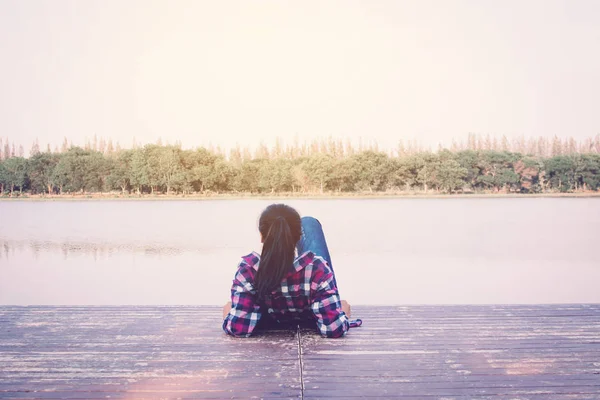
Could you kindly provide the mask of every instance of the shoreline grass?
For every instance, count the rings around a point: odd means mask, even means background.
[[[462,193],[458,194],[411,192],[371,192],[343,193],[331,192],[329,193],[275,193],[271,194],[243,193],[213,193],[184,195],[180,194],[174,195],[159,194],[127,195],[112,193],[99,193],[51,195],[34,195],[26,194],[19,196],[0,196],[0,201],[116,201],[120,200],[131,201],[173,201],[228,200],[240,200],[249,199],[253,200],[298,199],[358,199],[455,199],[476,198],[480,199],[501,198],[585,198],[600,197],[600,192],[552,193],[534,193],[530,194],[512,193]]]

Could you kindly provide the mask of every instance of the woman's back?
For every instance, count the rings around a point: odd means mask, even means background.
[[[228,334],[245,337],[250,336],[255,330],[260,320],[282,324],[306,322],[313,322],[323,336],[332,337],[342,337],[351,325],[348,319],[350,309],[346,302],[342,307],[329,255],[320,223],[312,217],[301,218],[297,211],[285,204],[274,204],[267,207],[262,213],[259,220],[259,230],[263,246],[261,254],[253,252],[241,259],[231,290],[231,306],[225,306],[223,328]],[[352,326],[359,326],[358,322]],[[295,256],[297,250],[299,256]]]
[[[260,319],[266,317],[275,322],[282,324],[287,324],[310,320],[314,321],[321,334],[328,337],[340,337],[348,330],[349,322],[345,314],[339,310],[340,301],[331,270],[326,261],[312,252],[308,251],[295,259],[292,267],[281,282],[281,284],[261,301],[257,302],[254,284],[254,279],[260,263],[260,256],[254,252],[242,258],[232,286],[232,310],[223,323],[225,331],[235,336],[247,336],[251,335]]]

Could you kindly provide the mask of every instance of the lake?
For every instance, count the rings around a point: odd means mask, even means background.
[[[323,223],[341,296],[354,304],[577,303],[600,302],[600,198],[447,198],[443,199],[349,199],[285,200],[302,214],[315,216]],[[257,225],[259,213],[273,200],[132,201],[0,201],[0,305],[41,305],[184,304],[221,305],[228,300],[230,286],[240,257],[253,250],[261,252]]]

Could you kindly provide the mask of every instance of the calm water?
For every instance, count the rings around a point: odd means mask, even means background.
[[[523,303],[600,302],[600,199],[546,199],[504,199],[287,200],[303,215],[317,216],[324,226],[341,295],[356,304]],[[0,202],[0,304],[223,304],[228,298],[230,285],[240,256],[261,248],[257,228],[258,215],[271,200],[218,200],[214,201],[164,201]]]

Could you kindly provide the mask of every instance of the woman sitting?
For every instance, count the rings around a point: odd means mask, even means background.
[[[315,326],[323,336],[334,338],[344,336],[350,327],[361,326],[362,320],[350,321],[351,310],[348,303],[340,300],[331,262],[321,225],[315,218],[307,217],[301,218],[296,210],[284,204],[274,204],[269,206],[262,212],[259,222],[259,230],[263,247],[260,255],[255,252],[243,257],[238,267],[231,290],[231,302],[226,304],[223,311],[224,318],[223,328],[226,333],[240,337],[249,337],[258,330],[272,328],[306,326]]]

